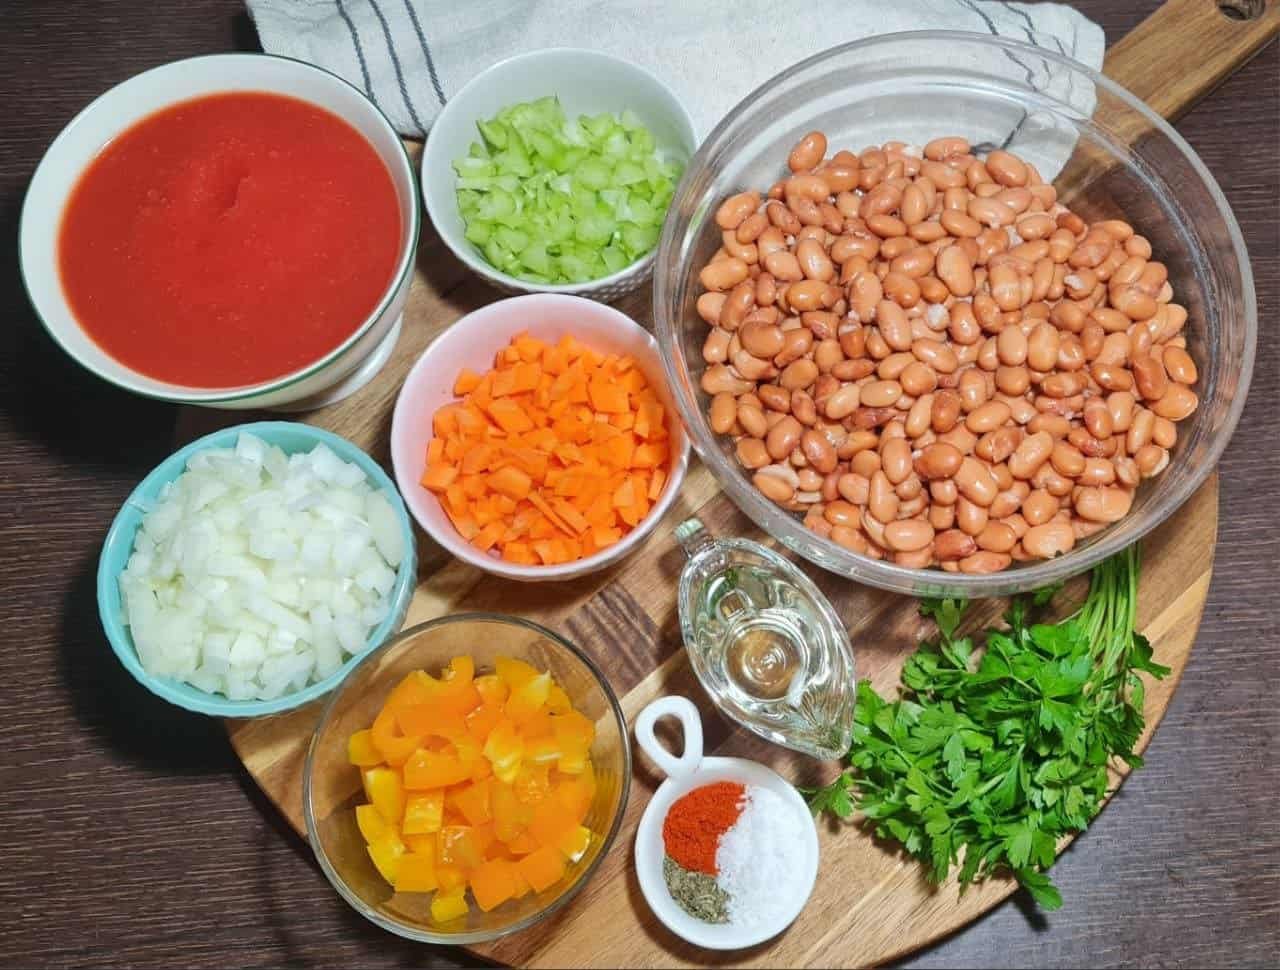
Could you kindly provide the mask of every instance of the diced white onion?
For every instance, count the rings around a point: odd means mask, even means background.
[[[274,699],[334,673],[346,657],[363,651],[373,628],[390,614],[390,593],[407,549],[393,507],[356,464],[344,461],[323,444],[306,454],[290,455],[250,434],[240,434],[234,448],[206,449],[190,457],[185,471],[146,509],[130,558],[119,579],[123,612],[143,667],[153,675],[184,681],[199,689],[235,700]]]

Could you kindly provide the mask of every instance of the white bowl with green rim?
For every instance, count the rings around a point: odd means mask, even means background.
[[[232,409],[270,408],[301,410],[332,402],[354,391],[377,373],[395,345],[412,276],[421,219],[415,174],[399,136],[381,111],[360,91],[333,73],[293,59],[267,54],[235,53],[195,57],[152,68],[108,90],[80,112],[53,141],[36,170],[25,197],[20,224],[19,252],[22,277],[36,314],[55,342],[82,366],[111,383],[144,396],[181,403]],[[230,388],[198,388],[162,381],[126,366],[102,349],[80,326],[63,291],[56,257],[64,209],[83,171],[112,139],[153,113],[189,99],[228,92],[264,92],[290,96],[325,109],[350,124],[366,139],[386,166],[394,184],[401,221],[401,234],[395,271],[375,310],[338,346],[302,368],[261,383]]]

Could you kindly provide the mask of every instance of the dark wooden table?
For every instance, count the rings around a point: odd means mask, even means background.
[[[12,965],[468,965],[461,954],[411,945],[364,922],[330,889],[306,845],[286,827],[237,763],[218,722],[184,714],[138,688],[114,659],[98,627],[94,590],[95,561],[106,527],[134,483],[171,450],[176,410],[113,390],[63,358],[35,321],[18,279],[16,222],[28,179],[45,146],[80,107],[106,88],[149,66],[193,54],[257,47],[257,36],[239,1],[5,0],[0,5],[0,197],[7,227],[0,256],[0,296],[5,310],[0,368],[0,794],[0,960]],[[1280,642],[1275,634],[1280,581],[1274,513],[1280,502],[1280,349],[1274,335],[1280,290],[1280,47],[1274,44],[1177,125],[1218,179],[1237,213],[1252,256],[1263,331],[1249,406],[1222,463],[1222,508],[1216,571],[1197,647],[1146,764],[1054,870],[1067,905],[1046,918],[1015,899],[954,937],[908,961],[910,966],[1264,966],[1280,954],[1280,707]],[[1155,0],[1091,0],[1076,3],[1116,40],[1156,6]]]

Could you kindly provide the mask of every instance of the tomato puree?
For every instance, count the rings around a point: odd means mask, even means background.
[[[330,112],[290,97],[253,92],[204,96],[149,115],[112,141],[90,164],[71,195],[60,227],[59,260],[63,290],[80,325],[105,351],[130,368],[162,381],[204,388],[241,386],[276,378],[318,360],[353,334],[376,308],[392,280],[400,248],[401,216],[390,172],[370,144],[354,128]]]

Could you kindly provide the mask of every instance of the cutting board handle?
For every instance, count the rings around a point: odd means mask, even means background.
[[[1147,103],[1150,107],[1167,120],[1174,121],[1250,59],[1280,33],[1280,0],[1168,0],[1107,52],[1102,72]]]

